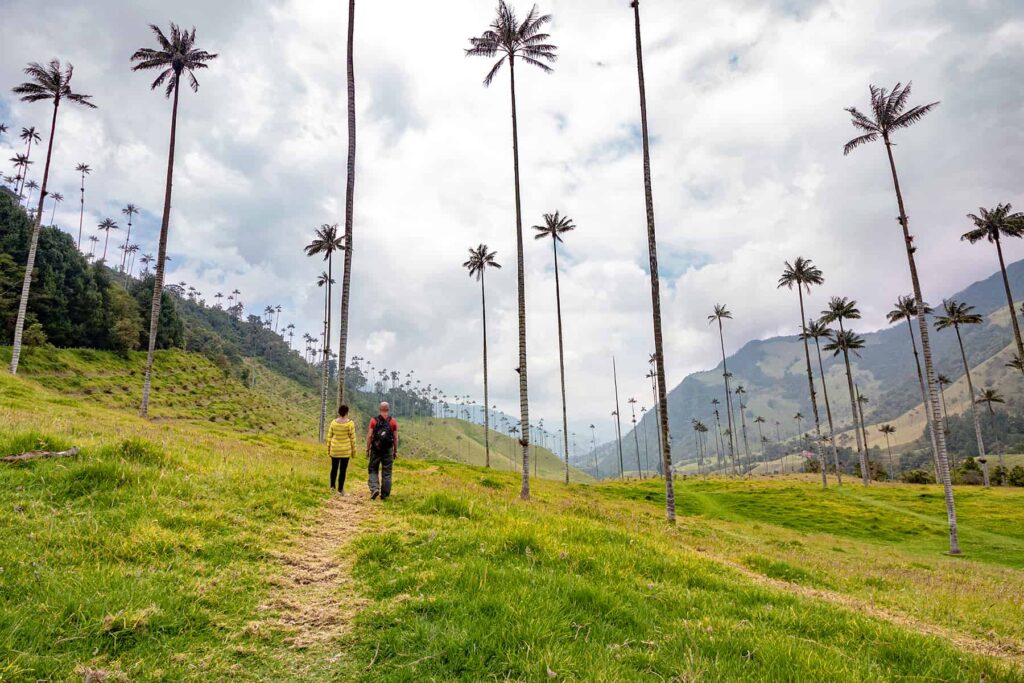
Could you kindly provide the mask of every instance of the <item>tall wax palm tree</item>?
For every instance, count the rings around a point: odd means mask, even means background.
[[[103,254],[101,261],[105,262],[106,258],[109,241],[109,234],[111,230],[117,230],[118,226],[116,222],[109,218],[105,218],[102,222],[98,224],[97,228],[105,233],[105,237]]]
[[[656,362],[659,414],[662,453],[661,458],[666,490],[666,518],[671,523],[675,523],[675,500],[670,447],[664,348],[663,346],[660,289],[658,270],[657,245],[653,199],[648,121],[639,4],[639,0],[632,0],[631,6],[634,11],[634,26],[637,62],[643,156],[643,167],[649,260],[649,272],[651,287],[653,328]]]
[[[90,252],[90,257],[94,258],[95,256],[96,245],[99,240],[98,236],[92,235],[88,238],[92,245]]]
[[[973,244],[984,239],[995,244],[1005,291],[1010,313],[1011,322],[1017,349],[1017,359],[1024,359],[1024,343],[1022,337],[1004,260],[1001,238],[1024,238],[1024,213],[1012,213],[1012,205],[1008,204],[999,204],[993,209],[979,208],[979,215],[971,214],[966,215],[975,225],[974,229],[962,235],[961,240],[965,240]],[[1024,363],[1019,363],[1023,369]]]
[[[873,85],[869,86],[871,102],[871,116],[866,116],[854,107],[847,108],[852,124],[861,134],[847,142],[844,147],[844,156],[860,146],[881,139],[884,143],[899,211],[899,220],[907,256],[917,313],[922,351],[925,363],[925,375],[933,424],[937,424],[941,418],[935,371],[932,357],[927,318],[915,257],[916,248],[909,230],[909,224],[894,160],[891,137],[896,131],[908,128],[921,120],[938,102],[906,108],[911,91],[911,83],[904,86],[898,82],[891,92]],[[958,538],[954,495],[950,476],[945,432],[936,429],[940,475],[944,490],[950,541],[950,554],[960,554]]]
[[[719,327],[721,351],[723,362],[723,378],[725,387],[727,422],[729,434],[728,447],[728,455],[732,463],[733,473],[736,474],[736,446],[733,441],[734,425],[731,396],[729,381],[732,375],[728,372],[724,342],[723,319],[732,319],[732,315],[723,304],[715,304],[713,313],[707,317],[709,325],[716,323]]]
[[[621,416],[617,383],[617,367],[615,358],[613,355],[613,383],[615,395],[615,410],[612,414],[616,419],[616,427],[618,454],[619,460],[620,478],[624,478],[624,467],[622,446],[621,423]]]
[[[939,391],[941,399],[941,403],[943,424],[943,428],[946,434],[949,434],[948,417],[948,410],[945,399],[944,392],[945,387],[950,385],[954,382],[947,376],[940,373],[937,377],[937,382],[939,387]]]
[[[331,310],[330,306],[331,292],[335,283],[328,272],[323,271],[317,279],[317,286],[324,288],[324,315],[321,335],[324,341],[321,352],[322,356],[321,363],[321,395],[319,425],[319,438],[322,443],[325,439],[326,421],[327,383],[329,379],[328,371],[330,351],[327,341],[329,335]]]
[[[353,250],[354,201],[356,160],[356,115],[354,53],[355,0],[349,0],[346,65],[347,73],[347,115],[348,137],[346,197],[344,240],[346,247],[343,262],[343,268],[339,333],[338,367],[346,368],[349,311]],[[337,406],[345,404],[345,383],[343,372],[337,386]]]
[[[122,259],[121,270],[124,271],[126,266],[127,249],[130,242],[133,216],[139,213],[138,208],[133,204],[129,203],[120,212],[127,217],[128,224],[124,246],[125,252]]]
[[[149,271],[149,264],[153,262],[154,258],[152,254],[145,254],[140,258],[140,262],[144,267],[142,274],[143,276],[148,275]]]
[[[879,430],[883,435],[885,439],[888,454],[889,466],[889,474],[890,480],[895,480],[895,470],[890,441],[890,435],[895,433],[895,428],[890,424],[887,423],[880,426]]]
[[[165,195],[158,246],[151,311],[150,328],[143,392],[140,412],[143,417],[147,416],[152,379],[153,364],[161,305],[171,205],[178,109],[181,79],[187,75],[189,85],[194,92],[198,92],[199,84],[194,72],[206,68],[217,55],[198,49],[195,44],[196,29],[182,30],[177,24],[171,23],[169,36],[154,24],[149,26],[158,44],[158,49],[140,48],[131,57],[133,71],[157,69],[159,73],[151,86],[153,90],[165,85],[164,93],[167,98],[173,97],[167,170],[165,185]]]
[[[862,480],[866,487],[870,482],[866,455],[862,446],[862,438],[857,419],[858,412],[849,357],[850,351],[855,352],[864,347],[864,340],[850,330],[842,330],[834,334],[832,340],[823,347],[827,351],[832,351],[834,355],[843,354],[850,397],[852,425],[856,438],[857,452],[861,468]]]
[[[922,408],[925,414],[927,427],[932,447],[933,464],[935,469],[936,481],[940,479],[938,467],[938,447],[930,410],[928,410],[928,399],[915,336],[912,322],[917,316],[917,307],[914,297],[910,295],[900,295],[892,311],[887,314],[887,320],[892,324],[905,320],[908,326],[919,384],[922,402]],[[933,314],[933,309],[924,303],[925,315]]]
[[[41,142],[41,137],[34,127],[23,127],[19,136],[22,141],[26,143],[26,151],[24,157],[27,162],[31,156],[31,150],[33,142]],[[25,169],[26,173],[22,177],[20,186],[16,191],[20,195],[27,179],[27,163]]]
[[[859,419],[864,445],[866,457],[870,464],[870,449],[866,427],[866,423],[864,415],[864,406],[869,402],[868,398],[860,393],[859,389],[859,385],[855,383],[855,390]]]
[[[35,190],[40,188],[39,184],[35,180],[31,180],[25,185],[30,191],[25,203],[26,209],[29,213],[29,217],[34,220],[35,214],[28,208],[31,204],[32,200]]]
[[[764,436],[762,426],[766,421],[762,416],[759,415],[754,418],[754,422],[757,427],[762,450],[761,456],[762,461],[767,462],[766,457],[766,452],[765,448],[766,444],[766,439]]]
[[[638,436],[636,427],[637,423],[636,419],[635,408],[637,401],[634,396],[626,400],[631,409],[634,438],[637,455],[638,474],[641,480],[643,480],[643,468],[640,459],[640,452]]]
[[[984,458],[986,455],[980,422],[975,407],[973,382],[965,352],[961,332],[961,326],[979,324],[983,321],[981,315],[973,313],[974,307],[951,299],[943,302],[943,315],[936,316],[935,325],[937,330],[953,328],[956,334],[960,350],[968,387],[968,399],[970,403],[976,434],[978,449],[978,457]]]
[[[716,428],[716,457],[718,468],[722,467],[723,452],[722,439],[722,432],[720,418],[720,412],[717,406],[720,405],[720,401],[715,397],[711,402],[713,406],[713,413],[715,418]]]
[[[821,436],[820,421],[809,351],[809,346],[806,335],[804,304],[803,298],[805,290],[809,296],[812,286],[821,286],[824,282],[822,271],[814,265],[811,260],[798,257],[791,263],[788,261],[784,262],[784,269],[776,288],[786,287],[791,290],[795,287],[798,293],[801,319],[801,327],[812,410],[815,423],[816,435],[815,448],[821,465],[822,483],[823,487],[827,486],[827,469],[824,465],[820,444]]]
[[[661,410],[658,397],[657,378],[656,364],[657,360],[656,354],[652,353],[649,356],[648,362],[651,368],[646,377],[650,380],[652,393],[653,408],[655,412],[655,430],[657,437],[659,459],[658,472],[662,474],[661,459],[660,454],[663,452],[661,440],[660,417]]]
[[[746,393],[745,389],[742,385],[738,385],[734,393],[739,397],[739,408],[741,420],[741,432],[744,444],[744,450],[748,471],[751,464],[751,459],[745,417],[746,406],[743,398]]]
[[[76,165],[75,170],[80,173],[80,221],[78,238],[77,243],[78,248],[81,249],[81,241],[84,216],[85,176],[91,173],[91,167],[87,164],[83,162]]]
[[[986,404],[990,415],[990,426],[994,428],[994,420],[995,412],[993,408],[993,403],[1005,404],[1005,399],[995,389],[983,389],[974,400],[974,404]],[[985,488],[989,488],[990,484],[987,462],[987,458],[983,457],[979,459],[982,464],[982,468]],[[1002,465],[1003,460],[1000,454],[1000,465]]]
[[[469,39],[472,46],[465,51],[466,56],[501,57],[493,65],[484,80],[484,85],[489,86],[504,64],[508,63],[510,75],[514,182],[516,219],[517,269],[519,340],[519,362],[517,370],[519,375],[522,446],[523,453],[521,499],[529,500],[529,429],[525,279],[525,268],[521,208],[517,112],[515,88],[515,65],[517,57],[526,64],[535,66],[546,72],[553,71],[549,64],[557,61],[556,46],[548,43],[549,35],[541,31],[551,19],[550,15],[541,15],[535,5],[521,23],[505,0],[499,0],[496,16],[489,29],[480,36]]]
[[[17,318],[15,326],[10,370],[13,375],[17,372],[22,344],[22,337],[35,261],[44,203],[46,196],[59,108],[62,102],[68,102],[95,109],[88,95],[72,92],[70,84],[73,74],[72,64],[62,65],[59,60],[53,59],[45,66],[32,62],[23,70],[31,79],[13,88],[13,92],[24,102],[53,102],[53,113],[38,208],[35,213]]]
[[[58,192],[49,194],[52,201],[51,216],[50,226],[55,225],[54,220],[55,216],[55,212],[58,204],[63,202],[64,198],[62,194]]]
[[[18,153],[9,160],[13,163],[17,175],[14,179],[14,191],[17,196],[20,205],[23,196],[21,188],[21,183],[27,176],[29,166],[34,162],[30,161],[27,155]]]
[[[859,320],[861,315],[856,302],[845,297],[831,297],[828,306],[822,313],[821,321],[823,325],[837,324],[841,334],[845,331],[844,322],[848,320]],[[859,453],[862,446],[862,433],[859,427],[857,405],[851,393],[852,424],[857,437],[856,441]],[[846,365],[849,383],[853,383],[852,369],[847,360]]]
[[[536,232],[535,239],[543,239],[550,238],[553,246],[553,256],[556,290],[556,307],[559,353],[559,359],[563,421],[564,450],[566,454],[565,461],[565,483],[569,484],[568,433],[565,380],[563,328],[562,323],[557,244],[563,241],[562,235],[575,229],[572,219],[555,211],[554,215],[549,213],[544,215],[544,224],[533,226]]]
[[[821,379],[822,391],[826,409],[826,414],[829,427],[829,432],[828,436],[831,447],[838,485],[842,485],[842,475],[835,438],[835,431],[834,424],[827,387],[826,375],[824,370],[820,343],[820,339],[831,339],[832,332],[821,320],[809,319],[805,325],[805,332],[801,334],[801,339],[813,339],[816,347],[816,351],[819,364],[819,371]]]
[[[798,411],[793,418],[797,424],[797,438],[800,439],[802,435],[802,420],[806,418],[802,413]]]
[[[327,278],[333,285],[333,254],[345,248],[343,237],[338,235],[338,224],[324,224],[316,230],[313,241],[304,248],[306,255],[311,257],[321,255],[328,264]],[[329,384],[328,363],[328,353],[330,349],[331,315],[332,287],[328,286],[325,292],[325,305],[324,352],[323,364],[321,372],[321,411],[319,429],[320,440],[324,441],[326,426],[326,403]],[[272,317],[274,311],[273,307],[267,307]]]
[[[480,284],[481,292],[482,322],[483,351],[484,417],[485,466],[490,467],[489,433],[490,429],[487,341],[486,306],[485,273],[488,268],[500,269],[501,265],[496,260],[496,252],[490,251],[486,244],[481,244],[474,248],[469,248],[469,259],[462,264],[468,270],[470,277],[476,277]]]
[[[648,430],[644,429],[644,463],[645,467],[649,468],[649,443]],[[644,425],[644,417],[647,411],[646,407],[641,406],[640,410],[641,414],[640,423]]]

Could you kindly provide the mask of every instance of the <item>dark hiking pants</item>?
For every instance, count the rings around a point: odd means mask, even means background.
[[[382,499],[388,498],[391,492],[392,484],[392,472],[394,459],[394,455],[391,451],[384,454],[380,454],[373,452],[369,458],[369,478],[368,482],[371,493],[379,493]]]
[[[347,469],[349,462],[349,458],[331,458],[331,464],[330,481],[332,489],[336,487],[338,491],[343,491],[346,478]]]

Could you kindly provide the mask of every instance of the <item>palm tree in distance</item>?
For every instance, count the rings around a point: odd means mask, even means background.
[[[887,423],[880,426],[879,430],[883,435],[885,439],[888,454],[889,466],[889,474],[890,480],[895,480],[895,470],[890,441],[890,435],[895,433],[895,428],[890,424]]]
[[[38,208],[34,217],[18,312],[15,324],[10,372],[16,375],[22,346],[22,338],[41,225],[43,206],[46,196],[54,141],[56,134],[58,109],[63,101],[95,109],[88,95],[72,92],[70,85],[73,74],[72,64],[62,65],[59,60],[53,59],[46,66],[36,63],[30,63],[23,72],[31,79],[11,89],[22,101],[30,103],[43,101],[52,102],[53,112]]]
[[[642,482],[643,478],[643,468],[641,464],[639,443],[637,430],[636,427],[637,423],[636,416],[636,407],[637,401],[635,397],[630,397],[627,401],[631,409],[632,421],[635,445],[637,455],[638,475]]]
[[[546,72],[553,71],[549,64],[557,61],[556,46],[548,43],[549,36],[541,30],[551,19],[550,15],[541,15],[535,5],[521,23],[505,0],[499,0],[496,16],[489,29],[478,37],[470,38],[471,47],[465,50],[465,55],[492,58],[501,55],[484,79],[484,85],[489,86],[503,65],[508,62],[510,74],[514,183],[516,219],[519,355],[517,371],[519,376],[520,394],[521,447],[523,452],[521,498],[529,500],[529,427],[525,279],[525,268],[521,208],[517,111],[515,89],[515,63],[517,56],[526,64],[535,66]]]
[[[94,235],[90,235],[88,239],[92,244],[90,252],[90,257],[93,258],[95,257],[96,246],[99,240],[98,236]]]
[[[657,375],[657,405],[661,408],[658,413],[662,452],[661,461],[664,474],[666,493],[666,518],[669,523],[675,523],[675,501],[669,430],[665,360],[662,332],[661,306],[656,234],[651,173],[651,165],[645,79],[644,75],[639,0],[632,0],[631,5],[634,12],[634,27],[636,48],[643,156],[643,166],[649,261],[649,274],[651,286],[653,329],[655,348],[655,368]]]
[[[801,320],[801,333],[805,354],[806,368],[808,377],[810,397],[816,432],[818,438],[815,442],[815,449],[822,465],[821,470],[823,487],[827,486],[827,468],[821,455],[820,442],[821,435],[819,414],[814,383],[807,338],[806,321],[803,298],[805,289],[809,296],[812,286],[821,286],[824,282],[822,271],[814,265],[811,260],[798,257],[792,263],[788,261],[784,262],[784,270],[777,284],[777,288],[786,287],[791,290],[795,287],[798,292]]]
[[[337,406],[345,404],[345,389],[344,370],[347,366],[347,344],[353,249],[354,202],[356,159],[356,110],[355,91],[354,44],[355,0],[349,0],[346,67],[347,71],[347,116],[348,138],[345,225],[343,237],[346,247],[343,262],[341,305],[339,324],[339,342],[338,355],[339,379],[337,390]]]
[[[105,218],[102,222],[98,224],[98,230],[103,231],[105,235],[103,255],[101,259],[105,264],[109,240],[109,231],[118,229],[118,225],[111,218]]]
[[[732,319],[732,315],[723,304],[715,304],[712,314],[707,317],[709,325],[716,323],[719,327],[724,381],[727,413],[727,426],[729,435],[728,444],[728,456],[732,464],[733,474],[736,475],[736,446],[733,441],[734,425],[731,396],[729,381],[732,375],[728,372],[724,342],[723,319]]]
[[[940,373],[937,378],[941,400],[943,427],[946,434],[949,434],[948,417],[948,410],[945,399],[944,392],[945,387],[950,385],[954,382],[947,376]]]
[[[32,162],[28,160],[31,158],[31,150],[33,142],[41,142],[41,137],[33,125],[32,127],[23,127],[20,133],[19,138],[26,143],[26,151],[24,155],[26,162],[25,169],[26,173],[22,174],[21,184],[16,190],[20,197],[27,178],[27,166]]]
[[[124,271],[126,266],[127,249],[130,242],[133,216],[139,213],[138,208],[133,204],[129,203],[120,211],[123,215],[127,216],[128,224],[124,246],[125,252],[122,259],[121,270]]]
[[[171,206],[177,118],[181,78],[187,74],[192,92],[197,92],[200,86],[194,72],[206,68],[217,55],[195,48],[195,29],[183,30],[171,22],[169,37],[156,25],[149,26],[158,44],[158,49],[140,48],[131,57],[133,71],[156,69],[160,71],[150,88],[154,90],[165,85],[164,96],[170,98],[173,94],[168,161],[165,188],[165,197],[158,246],[151,311],[148,348],[140,415],[147,417],[152,378],[153,364],[161,306]]]
[[[951,299],[943,302],[944,314],[935,317],[935,326],[937,330],[944,330],[952,327],[956,333],[968,387],[968,399],[970,403],[976,434],[978,450],[978,457],[982,458],[986,456],[980,421],[975,407],[973,383],[969,364],[966,356],[961,333],[961,326],[979,324],[983,321],[981,314],[973,313],[974,307]]]
[[[719,468],[722,468],[723,449],[722,444],[722,431],[720,419],[720,412],[718,408],[720,402],[717,398],[713,398],[711,402],[713,406],[713,414],[715,418],[716,428],[716,461]]]
[[[754,418],[754,422],[757,427],[759,436],[759,441],[761,444],[761,460],[766,463],[766,445],[767,441],[764,435],[762,425],[767,421],[761,416],[759,415]]]
[[[19,204],[23,198],[21,187],[22,182],[27,176],[29,166],[34,162],[30,161],[27,155],[18,153],[9,160],[15,165],[16,175],[14,179],[14,191],[17,196]]]
[[[1024,360],[1024,346],[1008,278],[1002,250],[1001,238],[1024,238],[1024,213],[1011,213],[1013,207],[1008,203],[998,205],[993,209],[979,208],[979,215],[971,214],[966,215],[975,225],[974,229],[962,235],[961,240],[965,240],[973,244],[984,239],[995,244],[1009,310],[1017,350],[1016,357]],[[1024,362],[1019,364],[1024,372]]]
[[[537,233],[534,239],[542,239],[551,238],[553,249],[553,256],[556,290],[556,307],[558,338],[562,409],[565,458],[565,483],[569,484],[568,433],[567,411],[566,402],[563,335],[557,246],[559,242],[563,242],[562,235],[575,229],[572,219],[567,216],[561,216],[559,212],[544,214],[544,224],[532,227]]]
[[[855,383],[855,392],[857,403],[859,419],[864,445],[866,457],[870,465],[870,449],[864,414],[864,407],[869,401],[868,397],[860,393],[859,385]]]
[[[486,301],[485,280],[485,273],[488,268],[500,269],[501,265],[496,260],[496,252],[491,252],[486,244],[481,244],[474,248],[469,248],[469,259],[462,264],[468,270],[470,277],[475,277],[480,282],[481,292],[482,320],[483,347],[484,421],[485,456],[485,466],[490,467],[489,433],[490,429],[489,394],[487,348]]]
[[[314,240],[303,249],[308,257],[322,255],[324,261],[328,262],[328,269],[326,273],[326,280],[333,285],[333,254],[345,248],[342,237],[338,235],[338,224],[324,224],[316,230]],[[328,362],[328,355],[330,347],[332,287],[328,286],[325,292],[325,317],[323,363],[321,371],[321,406],[319,424],[319,440],[324,441],[326,426],[326,406],[329,383]],[[268,307],[272,316],[275,309]]]
[[[51,216],[50,226],[55,225],[54,220],[55,216],[55,212],[58,204],[63,202],[64,198],[62,194],[58,192],[49,194],[52,201]]]
[[[862,446],[862,436],[857,417],[858,411],[849,357],[850,352],[856,353],[857,350],[864,347],[864,340],[850,330],[842,330],[834,334],[831,341],[823,347],[827,351],[832,351],[834,356],[842,353],[846,369],[846,374],[850,396],[852,426],[856,437],[857,452],[862,474],[862,481],[866,487],[870,482],[866,455]]]
[[[76,165],[75,170],[80,173],[80,221],[77,245],[81,250],[81,242],[84,216],[85,176],[91,173],[91,167],[87,164],[83,162]]]
[[[908,326],[919,384],[921,395],[922,403],[932,447],[933,464],[937,481],[939,480],[938,459],[938,447],[930,412],[927,408],[928,401],[923,372],[921,366],[912,322],[917,316],[917,308],[913,295],[900,295],[893,309],[887,315],[887,320],[892,324],[905,320]],[[933,313],[933,309],[926,304],[924,312],[927,316]]]
[[[751,459],[749,447],[747,430],[745,420],[745,416],[746,406],[743,398],[746,393],[745,389],[742,385],[738,385],[734,393],[739,397],[739,407],[741,422],[741,432],[744,444],[744,451],[748,473],[751,463]]]
[[[909,224],[894,160],[891,137],[894,132],[910,127],[919,121],[939,103],[937,102],[906,108],[911,91],[911,83],[904,86],[897,82],[891,92],[873,85],[869,86],[872,117],[866,116],[853,107],[847,108],[852,124],[861,134],[847,142],[844,147],[844,156],[860,146],[881,139],[884,143],[899,211],[899,221],[906,250],[918,320],[932,423],[937,424],[941,418],[939,401],[924,301],[914,255],[916,250],[909,229]],[[954,495],[950,476],[945,432],[935,429],[941,482],[943,486],[950,540],[950,554],[956,555],[960,553],[958,538]]]
[[[974,400],[974,404],[986,404],[990,417],[990,426],[994,429],[994,422],[995,412],[993,408],[994,403],[1005,404],[1005,398],[994,389],[983,389]],[[982,469],[984,477],[984,485],[987,489],[990,485],[987,463],[987,458],[982,457],[978,459],[982,464]],[[1003,465],[1003,459],[1000,453],[1000,465]]]
[[[36,189],[39,189],[39,184],[34,180],[30,180],[23,186],[28,188],[30,191],[25,203],[26,208],[29,212],[29,216],[34,220],[34,215],[32,211],[27,208],[31,205],[32,197]]]
[[[834,419],[832,415],[821,351],[821,339],[831,339],[832,333],[822,321],[808,318],[805,328],[805,332],[801,334],[801,339],[814,339],[819,366],[822,389],[826,410],[826,415],[829,427],[829,440],[831,447],[838,485],[842,485],[842,477],[835,437]]]

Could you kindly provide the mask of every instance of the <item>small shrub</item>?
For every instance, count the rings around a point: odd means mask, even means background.
[[[1011,469],[1008,477],[1008,481],[1011,486],[1020,487],[1024,487],[1024,467],[1017,465]]]
[[[904,483],[913,484],[930,484],[935,483],[933,475],[928,471],[921,469],[913,469],[902,472],[901,479]]]

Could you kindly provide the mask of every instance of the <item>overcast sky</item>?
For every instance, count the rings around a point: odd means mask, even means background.
[[[828,280],[808,305],[817,312],[832,293],[857,298],[865,314],[862,330],[876,329],[909,281],[884,149],[872,144],[844,158],[841,145],[855,134],[843,107],[867,107],[868,83],[914,82],[913,102],[943,101],[920,125],[899,134],[895,153],[917,242],[924,295],[934,302],[995,270],[994,250],[960,243],[968,211],[1009,201],[1024,209],[1024,5],[1017,0],[719,0],[714,3],[644,0],[642,10],[669,385],[718,362],[718,341],[705,322],[714,302],[727,303],[736,319],[727,325],[727,351],[751,339],[794,332],[799,323],[794,294],[774,288],[784,259],[812,257]],[[51,188],[68,198],[57,213],[58,225],[78,231],[76,162],[88,162],[86,229],[132,202],[144,208],[136,232],[144,251],[154,251],[162,204],[170,105],[149,88],[153,75],[130,72],[129,56],[137,47],[153,45],[147,23],[196,25],[198,46],[221,55],[200,77],[201,91],[182,95],[167,280],[187,281],[207,296],[239,288],[251,313],[277,303],[300,333],[318,331],[323,294],[313,282],[323,265],[301,253],[318,224],[344,222],[346,6],[338,0],[217,1],[0,0],[0,118],[13,132],[0,141],[0,160],[13,156],[21,126],[49,127],[49,109],[17,102],[10,92],[26,62],[60,57],[75,64],[74,89],[93,95],[99,110],[61,109]],[[505,268],[488,274],[492,403],[517,413],[514,213],[507,71],[488,89],[481,82],[491,63],[462,55],[468,38],[485,30],[495,12],[493,0],[362,0],[356,16],[358,139],[351,351],[386,367],[407,370],[453,394],[481,395],[479,288],[461,268],[468,247],[485,242]],[[527,229],[557,209],[577,222],[560,255],[570,426],[582,435],[591,421],[610,434],[611,354],[617,355],[621,395],[651,405],[646,362],[652,339],[632,14],[626,0],[547,0],[543,5],[560,58],[552,75],[524,67],[517,73],[524,224]],[[526,236],[531,417],[559,423],[558,366],[551,248]],[[1009,260],[1024,257],[1021,243],[1006,247]]]

